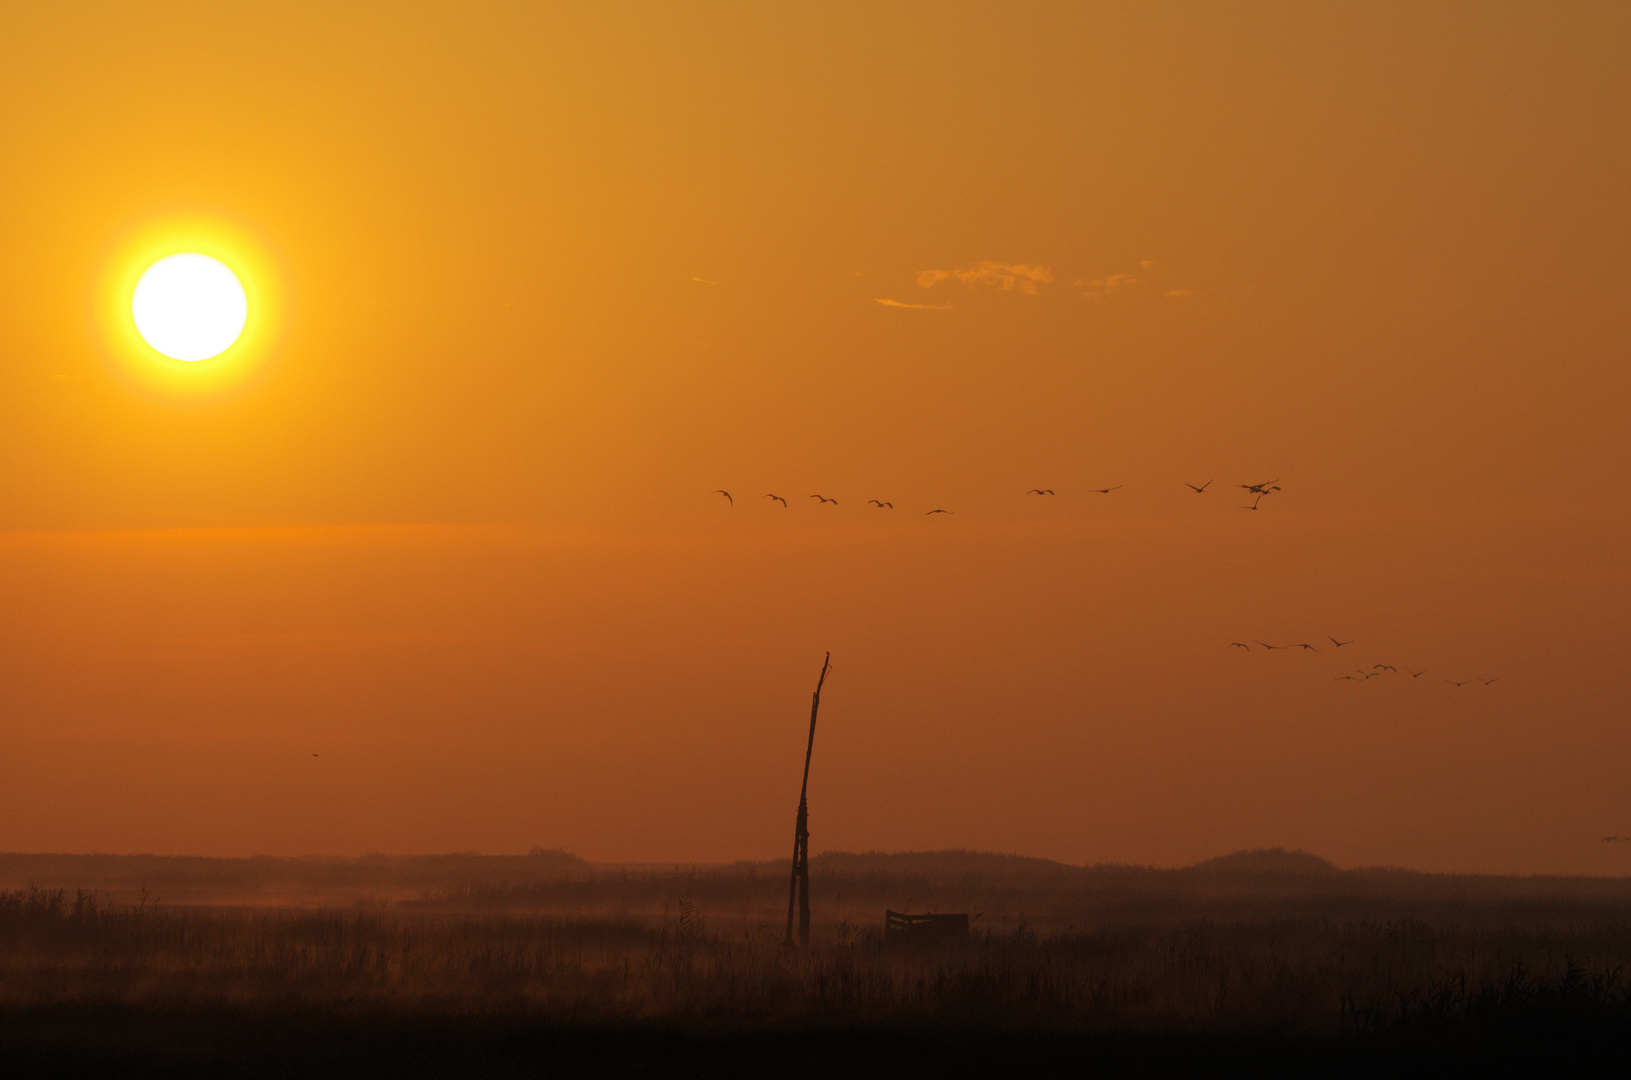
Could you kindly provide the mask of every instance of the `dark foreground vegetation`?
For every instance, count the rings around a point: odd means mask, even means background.
[[[1151,879],[1136,872],[1085,880],[1052,868],[965,856],[829,859],[816,891],[828,913],[808,951],[781,947],[773,914],[786,885],[751,867],[567,872],[526,881],[446,886],[409,900],[314,908],[169,904],[97,893],[22,886],[0,894],[0,1061],[8,1075],[334,1076],[737,1075],[1181,1075],[1236,1071],[1293,1075],[1534,1071],[1589,1067],[1631,1053],[1631,912],[1624,883],[1351,874],[1289,856],[1259,857]],[[904,889],[956,900],[981,914],[969,943],[921,950],[885,946],[876,902]]]

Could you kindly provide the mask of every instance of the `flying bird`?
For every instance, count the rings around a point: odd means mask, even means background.
[[[730,504],[734,507],[734,500],[729,492],[721,489],[714,492],[720,494],[725,497]]]
[[[1045,495],[1053,495],[1056,493],[1051,489],[1032,489],[1027,492],[1028,494]]]
[[[1253,639],[1261,646],[1266,649],[1274,650],[1275,649],[1284,649],[1290,646],[1276,646],[1264,643],[1257,639]]]
[[[1259,509],[1259,505],[1263,494],[1259,494],[1252,505],[1241,507],[1241,509],[1254,511]]]
[[[1213,481],[1214,480],[1208,480],[1205,484],[1198,486],[1185,482],[1183,485],[1191,489],[1196,493],[1204,493]]]
[[[1249,645],[1238,642],[1232,642],[1229,647],[1238,647],[1250,652]]]
[[[1391,665],[1378,663],[1378,664],[1373,665],[1373,669],[1379,670],[1384,669],[1392,672],[1397,673],[1397,668]]]
[[[1428,673],[1425,669],[1419,672],[1413,671],[1409,671],[1413,678],[1418,678],[1422,675]]]
[[[1453,685],[1459,688],[1469,683],[1474,680],[1457,681],[1445,679],[1444,681]]]
[[[763,497],[780,502],[785,507],[787,507],[787,502],[785,498],[772,494],[767,494]]]
[[[1281,490],[1277,487],[1271,486],[1277,484],[1277,478],[1260,484],[1242,484],[1237,486],[1252,493],[1260,495],[1266,494],[1272,490]]]
[[[1364,681],[1356,676],[1350,675],[1335,677],[1334,681]]]
[[[1611,843],[1631,841],[1631,837],[1625,836],[1615,835],[1601,837],[1601,841],[1607,843]]]
[[[1482,679],[1481,677],[1476,680],[1487,686],[1499,680],[1498,678],[1494,679]]]
[[[1297,647],[1309,651],[1319,652],[1320,650],[1310,644],[1300,643],[1291,647]]]
[[[868,501],[868,502],[878,508],[893,508],[892,502],[888,502],[873,499]]]
[[[838,502],[836,499],[831,499],[818,495],[811,495],[810,498],[816,498],[824,504],[829,503],[837,506]]]
[[[1331,640],[1335,646],[1339,648],[1348,644],[1354,643],[1352,639],[1348,641],[1340,641],[1332,637],[1328,636],[1329,640]]]
[[[926,516],[936,514],[951,514],[954,512],[942,509],[937,509],[926,512]]]
[[[1088,489],[1090,493],[1096,493],[1107,494],[1124,486],[1122,483],[1115,486],[1102,489]]]

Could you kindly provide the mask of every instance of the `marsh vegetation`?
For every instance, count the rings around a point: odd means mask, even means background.
[[[1631,883],[1615,880],[1465,878],[1340,870],[1286,855],[1167,872],[1115,867],[1085,870],[1034,861],[951,854],[938,856],[826,856],[812,860],[820,918],[810,949],[787,949],[774,926],[786,879],[771,866],[591,870],[557,867],[526,880],[448,883],[408,898],[354,898],[348,905],[176,904],[140,894],[18,886],[0,895],[0,1047],[22,1064],[147,1052],[170,1069],[252,1059],[266,1072],[310,1073],[345,1064],[445,1074],[469,1067],[488,1075],[642,1066],[752,1072],[763,1053],[821,1070],[874,1065],[908,1075],[1019,1055],[1097,1055],[1106,1067],[1164,1061],[1180,1072],[1233,1052],[1298,1069],[1313,1061],[1377,1062],[1585,1055],[1631,1048]],[[971,910],[977,927],[968,944],[926,950],[885,947],[879,923],[883,906]]]

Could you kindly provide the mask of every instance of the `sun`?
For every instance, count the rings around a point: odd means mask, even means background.
[[[193,362],[210,359],[226,351],[240,338],[248,317],[248,301],[244,288],[232,270],[222,261],[205,254],[186,252],[163,257],[145,269],[134,288],[131,301],[131,312],[138,333],[154,350],[176,361]]]

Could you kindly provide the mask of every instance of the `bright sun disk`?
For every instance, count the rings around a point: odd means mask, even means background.
[[[231,269],[217,259],[198,253],[179,253],[160,259],[146,270],[136,284],[132,299],[132,312],[137,330],[143,339],[159,353],[176,360],[191,362],[209,359],[231,347],[243,331],[247,317],[247,299],[243,287]]]

